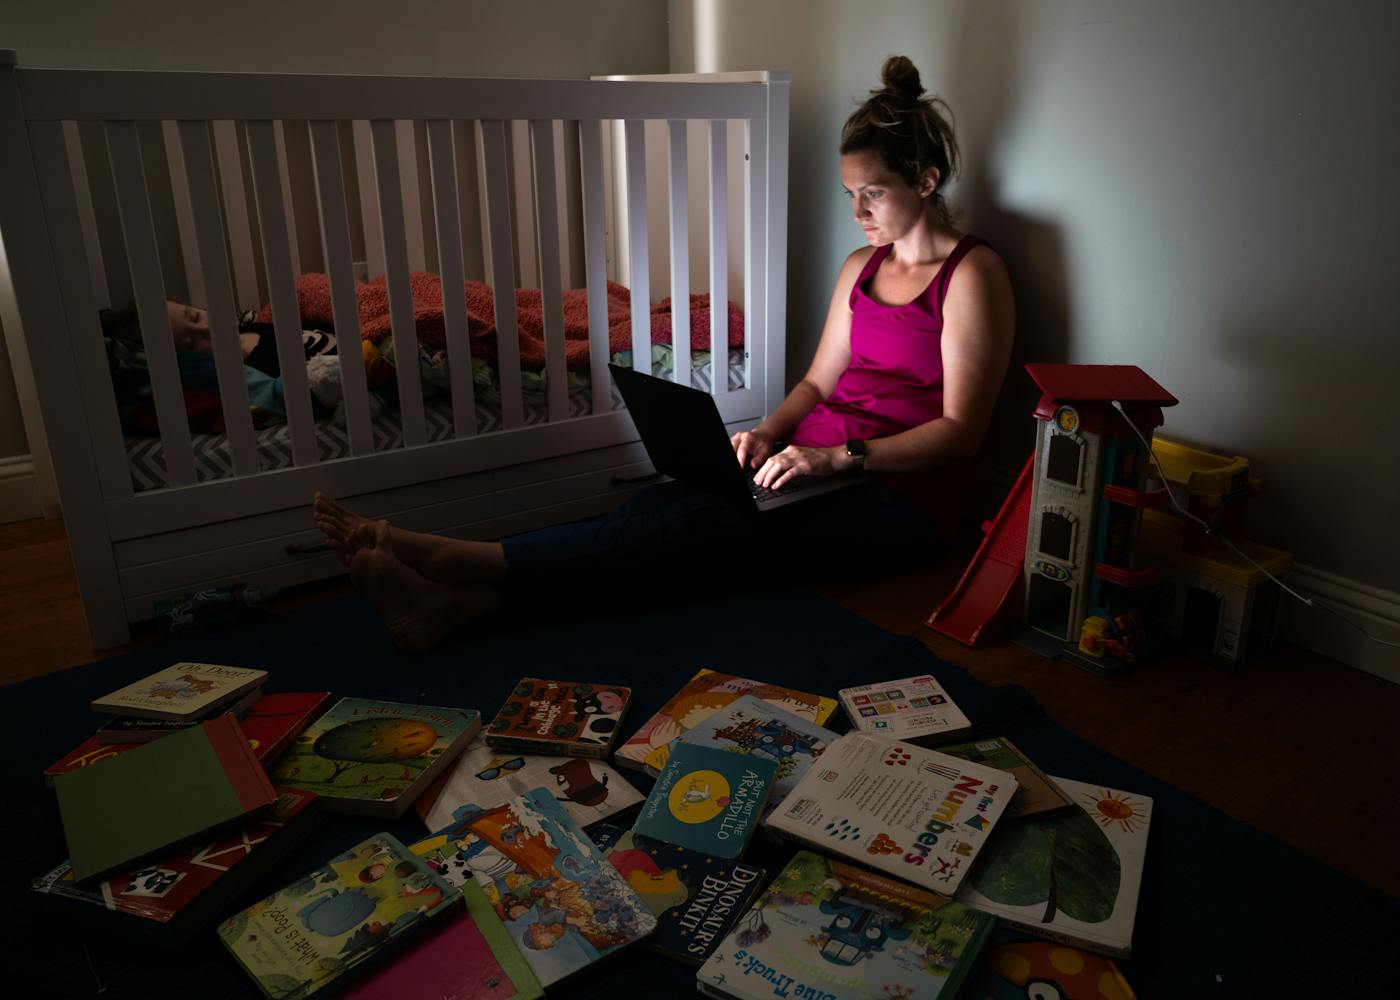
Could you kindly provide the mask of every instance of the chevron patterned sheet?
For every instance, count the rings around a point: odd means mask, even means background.
[[[126,436],[125,442],[135,492],[165,488],[165,468],[161,438],[150,436]],[[192,436],[193,457],[198,483],[234,478],[232,459],[225,434],[198,434]],[[260,468],[264,472],[293,467],[292,445],[286,424],[278,424],[261,428],[256,434]],[[342,423],[333,417],[316,421],[320,462],[324,462],[351,456],[348,434]],[[425,400],[424,405],[427,439],[430,443],[454,438],[452,405],[447,393]],[[375,452],[387,452],[402,446],[402,429],[397,411],[386,409],[374,418],[372,425]],[[478,385],[476,396],[476,432],[485,433],[501,430],[503,423],[498,394],[482,392]],[[534,425],[548,423],[547,399],[543,394],[527,392],[523,395],[525,424]],[[571,420],[592,413],[591,390],[585,379],[584,384],[573,388],[568,397],[568,415]],[[744,386],[744,350],[732,348],[729,355],[729,387],[736,390]],[[711,366],[708,360],[692,368],[691,385],[707,392],[711,389]],[[653,359],[653,372],[660,377],[670,378],[670,353]],[[613,387],[612,409],[622,409],[622,400]]]

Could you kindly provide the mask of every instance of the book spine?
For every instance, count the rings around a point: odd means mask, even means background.
[[[245,811],[251,812],[276,802],[277,795],[235,717],[229,713],[201,725],[223,768],[232,789]]]
[[[996,916],[997,920],[1009,927],[1015,928],[1037,937],[1058,942],[1114,958],[1129,959],[1131,955],[1131,946],[1094,939],[1056,929],[1034,920],[1025,920],[993,910],[981,910]],[[968,903],[976,909],[981,909],[973,904]]]
[[[529,739],[488,734],[483,741],[488,745],[494,748],[528,754],[591,758],[603,760],[607,758],[608,748],[568,742]]]

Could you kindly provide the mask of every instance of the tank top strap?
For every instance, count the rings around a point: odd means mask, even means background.
[[[972,234],[965,234],[960,240],[941,267],[934,286],[934,304],[940,316],[942,308],[952,276],[958,264],[971,250],[986,242]]]
[[[887,244],[876,248],[861,271],[852,288],[848,301],[848,308],[854,311],[857,291],[864,283],[870,279],[883,261],[893,249],[893,244]]]

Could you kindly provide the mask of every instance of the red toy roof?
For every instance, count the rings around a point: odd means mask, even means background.
[[[1026,369],[1046,398],[1055,403],[1118,401],[1122,403],[1139,403],[1166,406],[1176,405],[1179,401],[1137,366],[1123,365],[1027,364]]]

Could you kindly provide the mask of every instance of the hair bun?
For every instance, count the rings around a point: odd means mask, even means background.
[[[924,92],[917,69],[908,57],[900,55],[889,57],[882,66],[881,78],[885,91],[912,101],[917,100]]]

